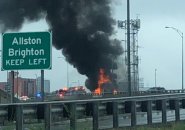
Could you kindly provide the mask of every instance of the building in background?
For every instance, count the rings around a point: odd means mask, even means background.
[[[40,92],[41,92],[41,77],[36,77],[36,82],[37,90],[35,91]]]
[[[0,89],[4,91],[5,91],[6,85],[7,87],[7,82],[0,82]]]
[[[36,90],[37,86],[36,85],[36,81],[35,79],[25,78],[19,77],[15,72],[14,81],[14,93],[17,98],[24,96],[32,97],[36,94]]]
[[[35,78],[37,79],[28,78],[24,78],[20,77],[18,72],[14,72],[14,91],[15,97],[19,98],[20,97],[24,96],[33,97],[39,92],[41,92],[41,77]],[[7,82],[0,82],[0,89],[6,92],[11,93],[11,74],[9,71],[7,78]],[[50,93],[50,80],[44,80],[44,92],[46,93]]]
[[[44,80],[44,92],[46,93],[50,93],[50,80]]]
[[[20,81],[19,80],[17,85],[15,85],[14,93],[15,91],[15,94],[18,87],[18,89],[17,93],[19,96],[24,96],[33,97],[36,93],[36,80],[35,79],[21,78],[17,78],[21,80]],[[18,93],[20,91],[21,91],[21,95]]]
[[[44,92],[46,93],[50,93],[50,80],[44,80]],[[39,78],[36,78],[36,85],[37,87],[36,86],[37,90],[35,91],[40,92],[41,92],[41,77],[37,77]]]
[[[144,88],[144,78],[139,78],[139,88]]]

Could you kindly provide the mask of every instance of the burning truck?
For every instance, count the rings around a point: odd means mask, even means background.
[[[112,82],[109,76],[106,75],[104,69],[100,69],[99,74],[98,82],[98,86],[95,90],[94,92],[95,94],[99,94],[99,95],[103,93],[105,94],[106,93],[113,93],[113,94],[117,93],[118,90],[117,85]]]
[[[76,87],[72,87],[60,89],[59,90],[57,93],[57,97],[58,95],[61,99],[62,98],[65,96],[79,95],[86,94],[85,88],[82,86],[74,86]]]
[[[104,69],[100,69],[98,79],[98,84],[97,89],[96,89],[91,93],[98,95],[109,93],[109,94],[113,93],[111,94],[116,94],[118,90],[118,88],[116,84],[113,84],[110,78],[110,77],[105,74]],[[82,95],[85,95],[87,93],[85,89],[85,87],[81,86],[76,86],[72,87],[68,87],[70,88],[64,87],[63,89],[59,89],[57,93],[57,96],[61,97],[59,98],[64,98],[66,96]]]

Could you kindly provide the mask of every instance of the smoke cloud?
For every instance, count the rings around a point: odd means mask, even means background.
[[[21,28],[22,24],[26,21],[36,21],[45,18],[53,34],[53,45],[56,49],[61,50],[65,57],[67,61],[75,67],[78,71],[80,73],[87,76],[86,87],[93,91],[97,86],[98,74],[100,68],[104,68],[106,73],[111,76],[111,69],[116,66],[115,58],[122,53],[122,49],[119,41],[114,39],[113,41],[110,37],[114,34],[114,29],[113,27],[115,23],[111,15],[111,4],[110,0],[0,0],[0,29],[3,33],[8,30],[17,30]]]

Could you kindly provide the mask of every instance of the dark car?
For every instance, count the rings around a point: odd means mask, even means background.
[[[147,92],[154,93],[165,93],[165,91],[166,91],[164,87],[153,87],[149,89],[148,88]]]

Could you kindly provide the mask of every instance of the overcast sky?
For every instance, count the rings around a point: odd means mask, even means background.
[[[141,19],[141,28],[139,32],[139,44],[141,48],[139,50],[139,55],[141,59],[140,70],[140,76],[144,78],[145,84],[147,86],[154,86],[155,82],[155,69],[157,69],[157,86],[163,86],[169,89],[181,89],[181,73],[182,71],[181,66],[182,62],[181,58],[182,50],[181,52],[182,46],[181,38],[178,33],[171,29],[166,29],[165,26],[170,26],[174,27],[178,29],[183,33],[185,29],[185,1],[183,0],[136,0],[131,0],[131,14],[132,18],[136,17],[136,14],[139,14],[139,18]]]
[[[183,33],[185,29],[185,0],[130,0],[130,5],[131,19],[135,19],[137,16],[141,21],[141,26],[138,37],[140,49],[139,47],[140,66],[139,64],[140,77],[144,77],[145,86],[153,87],[155,83],[155,69],[157,69],[157,85],[162,86],[168,89],[181,89],[181,78],[182,71],[181,67],[182,63],[181,55],[182,53],[181,49],[182,45],[181,38],[178,33],[171,29],[166,29],[165,26],[170,26],[174,27],[178,29]],[[61,51],[57,50],[53,47],[52,62],[52,70],[45,70],[45,78],[51,80],[51,90],[55,90],[60,88],[66,86],[67,80],[66,76],[67,74],[67,64],[63,58],[57,58],[62,56]],[[126,0],[114,0],[115,2],[113,5],[113,11],[112,9],[113,17],[117,20],[126,20]],[[25,23],[23,27],[20,31],[22,32],[37,31],[47,31],[48,27],[44,19],[40,21],[33,23]],[[69,80],[70,86],[79,85],[77,84],[84,85],[85,77],[77,73],[77,71],[71,66],[69,66]],[[20,71],[21,77],[35,78],[40,76],[40,71],[39,70],[35,71]],[[116,28],[116,35],[121,41],[125,38],[123,30]],[[0,72],[0,81],[6,81],[6,72]]]

